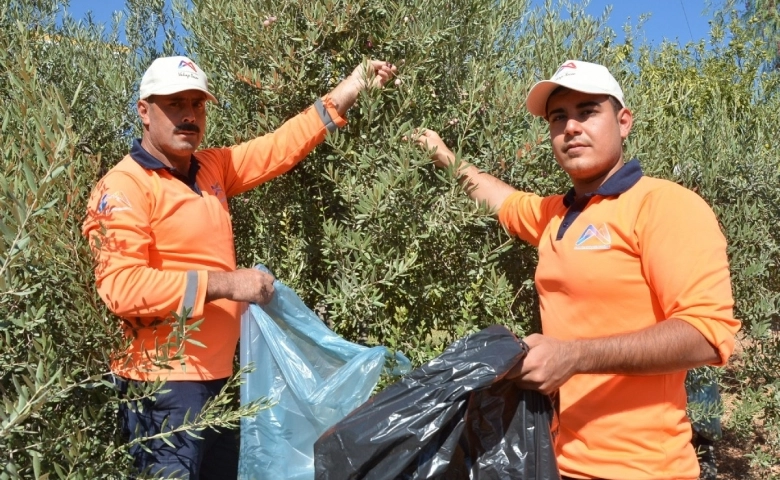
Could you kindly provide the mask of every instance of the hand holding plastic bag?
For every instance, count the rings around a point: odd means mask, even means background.
[[[528,347],[503,326],[493,326],[452,343],[442,354],[377,394],[324,433],[315,444],[315,467],[317,480],[348,480],[359,479],[382,480],[411,479],[550,480],[559,479],[551,432],[554,415],[549,398],[535,391],[523,390],[503,378],[516,363],[524,358]]]
[[[244,404],[262,397],[268,397],[276,405],[260,412],[255,418],[242,418],[241,430],[240,479],[314,479],[313,444],[320,434],[369,398],[390,355],[388,349],[382,346],[370,348],[349,342],[330,330],[300,299],[293,290],[277,280],[274,284],[275,294],[271,302],[263,308],[251,304],[242,319],[241,350],[241,367],[254,363],[256,369],[245,376],[241,389],[241,400]],[[410,363],[401,353],[395,353],[396,373],[401,375],[410,369]]]

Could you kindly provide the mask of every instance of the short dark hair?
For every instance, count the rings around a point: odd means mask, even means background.
[[[617,113],[624,107],[617,98],[611,95],[610,94],[609,99],[609,100],[616,114]]]

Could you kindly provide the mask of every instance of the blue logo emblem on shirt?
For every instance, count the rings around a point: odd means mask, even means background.
[[[113,193],[104,193],[101,197],[97,207],[97,212],[101,214],[115,213],[121,211],[132,210],[132,205],[125,195],[121,192],[117,192]]]
[[[211,189],[214,195],[219,199],[221,203],[226,203],[227,199],[226,195],[219,182],[216,183],[210,186]]]
[[[611,237],[606,224],[603,224],[598,228],[591,224],[586,228],[577,241],[575,245],[575,250],[603,250],[611,248]]]

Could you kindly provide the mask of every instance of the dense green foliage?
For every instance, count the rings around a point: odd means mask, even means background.
[[[769,47],[774,50],[774,57],[769,64],[770,67],[776,69],[780,68],[780,5],[777,0],[744,0],[744,11],[741,15],[744,22],[757,38],[769,43]],[[742,5],[743,1],[729,0],[728,5]]]
[[[744,323],[733,368],[714,371],[727,398],[725,429],[747,446],[754,474],[767,476],[780,455],[780,292],[779,259],[780,175],[776,153],[780,148],[780,72],[764,68],[776,53],[730,10],[717,15],[708,43],[652,46],[636,44],[631,30],[621,43],[601,18],[587,17],[582,6],[547,2],[544,8],[531,8],[526,0],[406,0],[402,2],[326,0],[322,2],[197,0],[171,11],[162,0],[128,0],[125,15],[127,42],[120,44],[119,23],[109,26],[54,21],[60,2],[0,0],[0,141],[3,153],[0,174],[0,435],[0,478],[117,478],[126,467],[125,448],[118,441],[114,417],[119,400],[102,379],[110,350],[119,346],[118,325],[94,292],[89,249],[80,235],[87,193],[102,173],[126,153],[139,128],[134,108],[140,76],[154,55],[180,53],[192,56],[207,73],[221,106],[209,108],[208,145],[232,144],[272,130],[326,92],[365,58],[388,59],[400,67],[399,83],[363,95],[349,114],[349,125],[331,137],[292,172],[231,201],[239,265],[265,264],[315,308],[334,329],[350,339],[400,349],[418,364],[434,356],[454,339],[491,324],[504,323],[521,335],[538,328],[533,278],[535,249],[511,240],[486,211],[469,201],[448,172],[436,171],[420,151],[403,138],[419,125],[437,129],[461,156],[519,188],[550,195],[569,188],[550,153],[546,126],[523,109],[524,94],[535,81],[547,77],[566,57],[605,63],[621,81],[636,119],[626,153],[639,158],[646,173],[671,179],[695,190],[712,205],[728,238],[737,315]],[[240,412],[232,407],[236,381],[203,423],[235,422]],[[181,39],[178,23],[189,33]]]

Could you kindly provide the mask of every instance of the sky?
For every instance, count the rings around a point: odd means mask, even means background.
[[[654,0],[650,1],[634,0],[592,0],[586,9],[587,14],[599,17],[608,5],[612,5],[612,9],[608,23],[610,27],[618,33],[618,38],[623,39],[623,26],[627,23],[636,26],[641,14],[650,14],[650,17],[643,26],[644,36],[651,45],[659,45],[664,39],[683,44],[709,38],[709,21],[713,16],[707,0]]]
[[[586,13],[599,18],[608,4],[613,6],[608,24],[618,35],[618,40],[623,40],[623,27],[627,22],[636,27],[640,15],[649,13],[651,15],[644,25],[644,38],[652,45],[659,45],[664,39],[683,44],[698,41],[709,36],[709,22],[712,12],[706,13],[708,0],[591,0],[586,9]],[[74,18],[82,18],[87,11],[91,11],[96,21],[109,23],[113,12],[124,8],[124,0],[70,0],[69,11]],[[532,0],[532,4],[544,4],[543,0]]]

